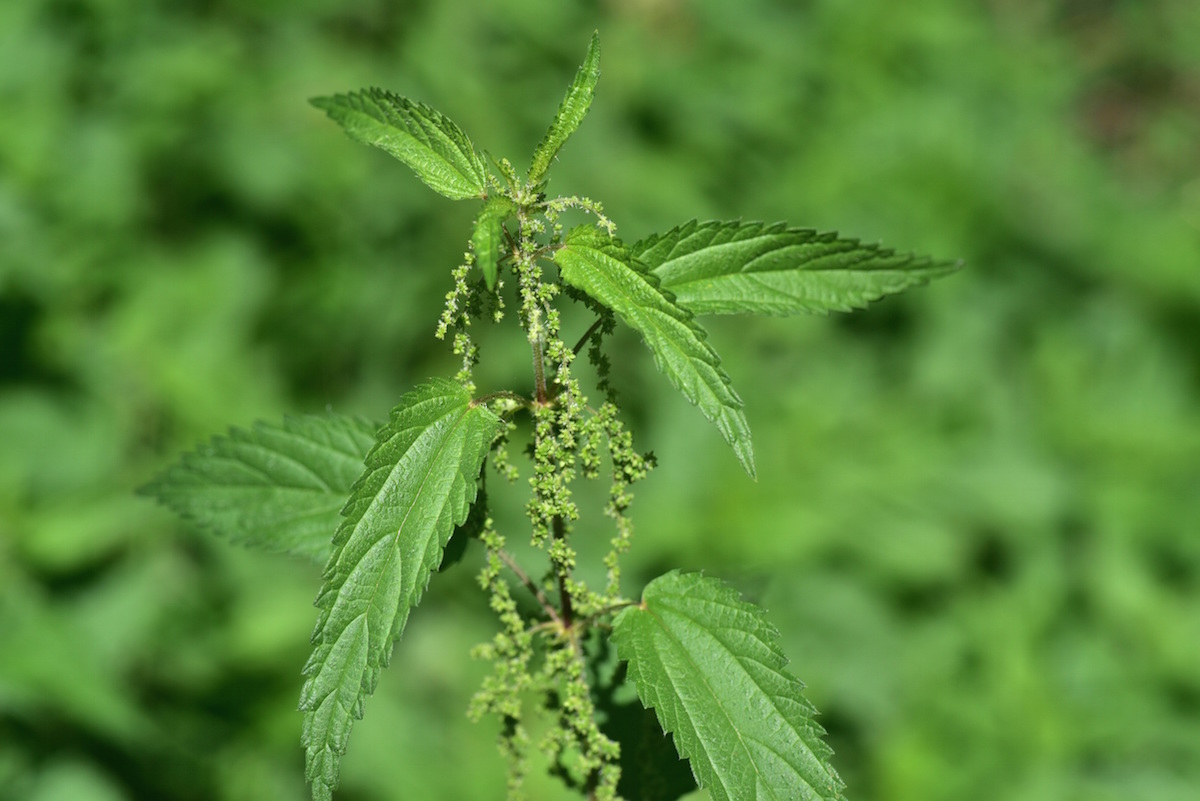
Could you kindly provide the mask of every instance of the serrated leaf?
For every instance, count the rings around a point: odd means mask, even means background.
[[[482,157],[462,130],[446,116],[426,105],[378,88],[371,88],[362,91],[312,99],[311,103],[341,125],[352,138],[381,148],[408,165],[424,183],[444,196],[454,199],[481,198],[487,195],[487,173]]]
[[[607,716],[601,727],[603,733],[620,745],[619,763],[621,774],[617,790],[622,797],[642,801],[673,801],[696,790],[697,784],[687,762],[679,757],[673,743],[664,733],[653,711],[645,707],[634,698],[626,703],[616,703],[610,698],[601,697],[597,703],[597,709]]]
[[[841,799],[843,783],[829,761],[832,752],[823,740],[824,730],[814,721],[815,710],[802,694],[803,684],[785,671],[786,659],[778,647],[776,630],[766,621],[762,609],[741,600],[734,591],[714,579],[673,571],[652,581],[644,590],[642,604],[624,609],[614,620],[612,638],[644,705],[654,708],[663,730],[673,735],[679,754],[689,760],[698,781],[716,801],[764,801],[768,799]]]
[[[481,486],[464,522],[456,527],[443,551],[443,557],[438,569],[439,574],[463,560],[470,541],[479,539],[483,532],[489,513],[486,489]]]
[[[864,307],[867,303],[958,270],[961,264],[914,256],[809,229],[791,228],[783,223],[768,225],[757,222],[697,222],[693,220],[664,234],[651,236],[630,247],[632,256],[646,265],[673,294],[679,304],[698,314],[738,314],[790,315],[804,312],[821,314]]]
[[[332,540],[341,520],[339,513],[373,443],[377,425],[360,418],[330,415],[286,418],[281,425],[256,424],[249,430],[233,429],[225,436],[218,436],[189,453],[138,492],[154,497],[189,521],[220,536],[258,549],[302,555],[324,563],[332,549]]]
[[[619,660],[609,633],[593,627],[583,643],[589,683],[601,731],[620,746],[618,761],[621,773],[616,791],[620,797],[634,801],[673,801],[696,790],[697,786],[688,762],[680,758],[670,737],[664,734],[653,710],[645,707],[640,701],[632,682],[627,681],[627,664]]]
[[[532,159],[529,175],[529,183],[536,184],[543,180],[558,152],[570,136],[579,126],[590,108],[599,76],[599,59],[600,53],[598,32],[594,32],[585,58],[565,96],[547,133],[539,144]]]
[[[660,291],[655,278],[639,269],[622,244],[591,226],[580,226],[572,231],[553,256],[565,281],[614,311],[622,320],[640,333],[651,352],[659,369],[680,392],[716,425],[752,478],[755,474],[751,436],[741,400],[732,387],[728,375],[721,369],[719,356],[706,341],[706,334],[688,312],[676,305],[671,296]]]
[[[488,290],[495,289],[498,273],[498,264],[504,245],[504,233],[503,224],[517,209],[511,198],[501,195],[496,195],[488,199],[475,222],[472,239],[475,260],[484,275]]]
[[[485,407],[474,405],[468,393],[457,383],[437,379],[404,396],[383,427],[347,502],[317,604],[321,611],[313,638],[315,649],[303,671],[306,678],[299,705],[304,714],[302,741],[306,751],[306,771],[316,801],[328,801],[337,782],[338,768],[354,719],[361,718],[366,697],[371,694],[413,607],[417,604],[455,526],[463,523],[477,491],[477,478],[491,442],[501,429],[501,420]]]
[[[697,783],[686,761],[679,757],[673,743],[663,731],[653,712],[636,701],[609,709],[610,717],[601,730],[621,746],[619,761],[621,771],[617,791],[624,798],[642,801],[674,801],[695,791]]]

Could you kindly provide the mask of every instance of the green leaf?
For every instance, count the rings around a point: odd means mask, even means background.
[[[585,58],[565,96],[548,131],[536,149],[533,157],[529,174],[529,183],[536,184],[543,180],[558,152],[570,136],[579,126],[590,108],[599,76],[599,59],[600,53],[598,32],[594,32]]]
[[[597,710],[606,717],[600,728],[605,735],[620,745],[619,765],[621,770],[617,791],[624,798],[642,801],[673,801],[696,790],[697,784],[687,761],[680,758],[671,740],[666,736],[653,711],[645,707],[634,697],[623,703],[618,703],[613,695],[601,694],[597,700]],[[623,685],[620,690],[630,689],[629,695],[633,696],[633,688]]]
[[[740,600],[735,592],[715,579],[673,571],[652,581],[644,590],[642,604],[624,609],[614,620],[612,637],[645,706],[654,708],[664,731],[673,734],[679,754],[689,760],[698,781],[716,801],[747,801],[766,799],[840,799],[844,784],[828,760],[833,753],[823,740],[824,730],[814,721],[815,710],[802,694],[803,684],[784,670],[787,660],[777,646],[777,634],[758,607]]]
[[[481,486],[464,522],[456,527],[449,540],[444,550],[442,560],[438,568],[438,572],[442,572],[462,561],[466,553],[470,541],[479,539],[484,531],[489,512],[486,489]]]
[[[311,103],[341,125],[353,139],[382,148],[411,167],[420,179],[437,192],[452,199],[481,198],[487,195],[487,172],[482,158],[463,131],[444,115],[426,105],[378,88],[371,88],[362,91],[312,99]]]
[[[630,247],[633,257],[645,264],[673,294],[679,304],[698,314],[739,314],[790,315],[804,312],[821,314],[864,307],[867,303],[958,270],[962,264],[904,254],[829,233],[788,227],[783,223],[768,225],[757,222],[697,222],[693,220],[664,234],[649,237]]]
[[[189,453],[138,492],[152,496],[189,521],[216,534],[251,547],[306,556],[324,563],[332,548],[332,538],[340,522],[340,510],[363,466],[363,461],[374,442],[377,425],[362,419],[330,415],[286,418],[281,426],[258,423],[248,430],[232,429],[227,436],[218,436]]]
[[[606,708],[609,718],[601,728],[605,734],[620,745],[619,765],[622,770],[617,791],[624,798],[642,801],[674,801],[695,791],[697,783],[686,761],[679,757],[673,744],[665,735],[653,712],[635,700],[630,703]]]
[[[665,735],[652,709],[646,708],[640,701],[633,683],[627,680],[627,663],[620,661],[609,633],[592,626],[582,642],[588,679],[601,731],[620,746],[618,761],[621,773],[616,791],[620,797],[634,801],[673,801],[697,790],[697,784],[687,761],[680,758],[670,737]]]
[[[516,210],[516,206],[511,199],[503,195],[495,195],[488,199],[475,223],[472,239],[475,259],[483,274],[489,291],[494,289],[497,281],[498,265],[504,245],[504,233],[503,224]]]
[[[755,474],[751,436],[741,400],[730,384],[729,376],[720,368],[718,355],[705,340],[707,335],[688,312],[676,305],[671,296],[660,291],[655,278],[639,269],[622,244],[593,227],[584,225],[574,229],[553,256],[565,281],[614,311],[622,320],[640,333],[653,355],[658,368],[679,391],[716,425],[752,478]]]
[[[316,801],[328,801],[337,782],[338,768],[354,719],[361,718],[366,697],[371,694],[413,607],[442,560],[443,551],[455,526],[464,522],[477,491],[477,478],[491,442],[501,429],[501,420],[485,407],[476,405],[458,383],[437,379],[407,394],[392,412],[390,422],[377,433],[377,441],[343,511],[344,520],[334,539],[335,550],[326,569],[324,584],[315,604],[321,609],[313,638],[315,649],[303,671],[306,678],[299,705],[304,714],[302,741],[306,750],[306,771]]]

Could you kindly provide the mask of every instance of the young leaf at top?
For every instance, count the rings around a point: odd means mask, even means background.
[[[594,32],[585,58],[565,96],[548,131],[536,149],[531,164],[528,181],[535,185],[543,180],[558,152],[570,136],[579,126],[590,108],[599,76],[599,57],[600,53],[598,32]]]
[[[649,582],[639,605],[626,608],[614,618],[612,638],[644,705],[654,708],[664,731],[673,734],[679,754],[689,760],[700,785],[717,801],[757,801],[761,799],[842,799],[843,783],[829,761],[832,752],[822,739],[824,731],[814,719],[815,709],[802,695],[803,684],[785,671],[786,660],[776,643],[777,635],[760,608],[740,600],[735,592],[715,579],[673,571]]]
[[[738,314],[790,315],[803,312],[822,313],[862,308],[871,301],[957,270],[962,264],[903,254],[828,233],[788,227],[783,223],[768,225],[757,222],[697,222],[693,220],[664,234],[651,236],[630,247],[633,257],[645,264],[675,296],[678,303],[697,314]]]
[[[496,285],[498,270],[498,264],[504,245],[504,233],[503,224],[517,209],[511,199],[503,195],[494,195],[488,199],[475,222],[472,238],[475,260],[484,275],[487,288],[492,291]]]
[[[439,378],[407,394],[392,412],[390,422],[380,430],[342,514],[344,519],[334,539],[334,552],[325,571],[325,581],[316,602],[320,612],[313,639],[315,649],[306,666],[300,707],[304,714],[302,739],[306,752],[306,771],[316,801],[330,801],[353,720],[361,717],[365,698],[371,694],[413,607],[417,604],[455,526],[464,522],[477,491],[477,478],[491,442],[503,427],[499,418],[486,408],[474,404],[466,391],[457,383]]]
[[[563,280],[612,310],[627,324],[639,332],[652,353],[659,369],[677,389],[711,421],[715,423],[747,472],[753,477],[755,472],[750,430],[744,414],[743,402],[731,386],[729,377],[719,366],[719,357],[705,340],[706,334],[689,313],[675,304],[670,296],[660,291],[655,278],[637,269],[626,248],[617,240],[591,226],[584,225],[573,229],[553,256],[560,269]]]
[[[352,138],[381,148],[407,164],[425,184],[444,196],[454,199],[481,198],[487,195],[487,173],[482,157],[462,130],[444,115],[426,105],[378,88],[371,88],[362,91],[312,99],[311,103],[341,125]]]
[[[359,418],[328,415],[284,419],[283,425],[256,424],[249,430],[232,429],[226,437],[216,437],[184,456],[139,492],[152,496],[188,520],[219,535],[251,547],[306,556],[324,564],[331,550],[333,536],[341,520],[339,513],[373,443],[377,425]]]

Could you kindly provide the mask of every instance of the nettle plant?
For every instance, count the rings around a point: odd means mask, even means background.
[[[596,36],[523,180],[508,161],[486,158],[455,123],[424,104],[376,88],[311,101],[357,140],[382,148],[409,166],[427,186],[450,199],[482,201],[463,262],[455,268],[435,336],[450,339],[463,365],[453,378],[433,378],[402,397],[385,425],[330,414],[289,419],[214,438],[165,471],[146,490],[184,517],[246,545],[310,557],[326,565],[300,702],[307,773],[316,800],[331,799],[350,733],[431,577],[476,537],[486,551],[478,580],[499,620],[499,633],[475,651],[494,668],[468,706],[472,718],[499,718],[499,746],[508,763],[508,798],[520,798],[532,748],[543,752],[554,775],[588,799],[670,801],[700,785],[715,799],[837,799],[844,791],[819,724],[762,611],[715,578],[674,570],[649,582],[636,600],[621,594],[621,559],[631,544],[631,487],[654,466],[654,457],[635,450],[610,379],[605,337],[620,323],[637,331],[662,375],[717,428],[751,478],[756,470],[744,405],[696,317],[711,314],[784,315],[846,311],[952,271],[959,265],[904,255],[825,232],[752,222],[690,222],[631,244],[622,243],[599,203],[585,197],[546,197],[547,175],[561,148],[587,115],[600,72]],[[532,386],[477,394],[472,372],[480,357],[472,331],[507,319],[504,286],[510,280],[516,317],[532,352]],[[488,463],[511,486],[526,472],[530,496],[526,508],[537,565],[519,563],[489,515],[484,467]],[[605,537],[598,525],[581,523],[571,484],[603,475],[611,482],[605,510],[611,541],[596,587],[579,577],[575,537]],[[558,307],[564,300],[584,306],[595,321],[569,346]],[[586,397],[574,367],[581,352],[593,364],[598,404]],[[517,425],[529,425],[528,463],[519,468],[508,449]],[[568,212],[585,213],[591,221],[566,230],[560,219]]]

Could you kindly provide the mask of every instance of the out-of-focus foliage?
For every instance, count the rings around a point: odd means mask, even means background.
[[[555,166],[551,190],[600,198],[627,242],[694,218],[784,220],[968,263],[961,274],[847,317],[711,320],[712,341],[747,404],[760,480],[746,480],[709,426],[659,380],[631,332],[613,377],[634,410],[637,441],[661,459],[633,508],[637,531],[625,593],[667,566],[707,567],[766,605],[836,751],[834,761],[854,799],[1191,799],[1200,783],[1200,74],[1200,5],[1184,0],[1144,2],[640,0],[471,2],[12,0],[0,4],[0,800],[304,799],[297,697],[319,579],[316,568],[193,533],[131,491],[183,451],[230,426],[326,409],[380,419],[419,380],[455,370],[455,358],[432,337],[437,307],[469,238],[472,209],[436,197],[385,154],[352,144],[304,101],[349,86],[379,85],[438,106],[490,153],[532,153],[593,29],[604,38],[604,70],[591,113]],[[493,627],[467,558],[435,578],[349,748],[339,799],[503,797],[493,730],[467,723],[463,711],[484,667],[464,657]],[[528,355],[510,328],[481,333],[480,391],[528,384]],[[498,485],[488,494],[515,540],[521,513]]]
[[[341,514],[355,482],[363,472],[364,460],[374,444],[378,424],[361,418],[324,415],[285,418],[281,426],[258,422],[249,431],[235,428],[196,447],[138,491],[156,499],[198,528],[255,549],[307,557],[320,566],[326,563],[334,547],[329,532],[339,529]]]

